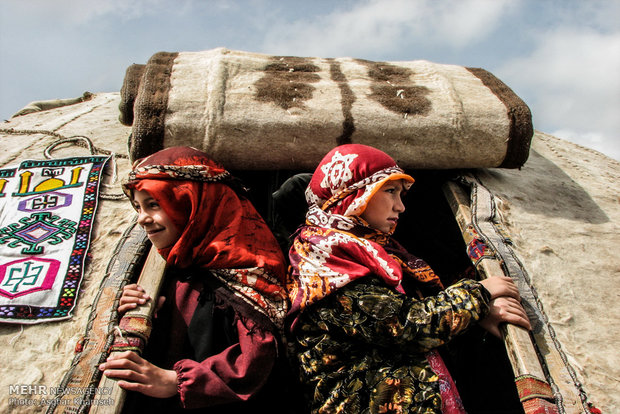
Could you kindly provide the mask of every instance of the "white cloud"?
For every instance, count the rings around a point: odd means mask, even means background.
[[[494,31],[501,22],[502,17],[516,9],[520,5],[519,1],[470,0],[466,1],[432,2],[436,8],[433,18],[427,22],[427,33],[433,37],[440,44],[462,47],[471,43],[479,41]]]
[[[481,39],[497,27],[500,21],[500,17],[519,3],[506,0],[454,0],[439,2],[428,0],[371,0],[358,3],[349,10],[337,9],[330,14],[323,16],[315,16],[308,20],[302,19],[291,23],[283,22],[272,27],[265,40],[265,49],[275,52],[297,50],[298,54],[318,56],[362,56],[371,53],[396,51],[404,44],[418,43],[426,45],[433,44],[444,47],[455,48]]]
[[[539,38],[536,49],[528,56],[507,62],[498,72],[502,78],[508,80],[519,89],[532,109],[536,128],[546,132],[553,130],[562,137],[583,145],[605,152],[620,159],[620,57],[620,30],[613,32],[596,32],[588,27],[584,28],[563,26],[553,30],[537,33]]]

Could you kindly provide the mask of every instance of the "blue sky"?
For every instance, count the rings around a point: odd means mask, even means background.
[[[232,49],[280,55],[363,58],[371,60],[394,61],[426,59],[435,62],[485,68],[493,73],[513,89],[531,107],[536,129],[600,151],[620,161],[620,0],[341,0],[337,1],[215,0],[1,0],[0,5],[0,117],[5,120],[31,101],[75,97],[85,92],[114,92],[120,90],[126,68],[133,63],[144,63],[157,51],[198,51],[222,46]]]

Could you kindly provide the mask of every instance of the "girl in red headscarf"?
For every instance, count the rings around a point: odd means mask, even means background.
[[[520,303],[518,290],[509,278],[495,277],[480,281],[465,279],[444,289],[437,275],[424,261],[410,254],[391,236],[405,207],[401,199],[415,179],[404,173],[388,155],[374,148],[355,143],[334,148],[326,155],[315,171],[305,193],[309,206],[305,225],[298,231],[289,255],[292,270],[287,283],[291,305],[293,344],[312,412],[373,413],[440,412],[461,414],[464,410],[454,383],[436,348],[478,323],[499,336],[499,322],[510,322],[529,328],[529,321]]]
[[[278,368],[279,334],[282,330],[287,298],[283,285],[285,269],[283,256],[277,242],[265,223],[248,200],[241,195],[242,189],[224,168],[196,149],[185,147],[175,147],[160,151],[138,162],[131,173],[125,189],[138,213],[138,221],[167,263],[166,284],[152,334],[144,358],[133,352],[125,352],[108,359],[100,368],[106,376],[118,379],[122,388],[158,398],[152,406],[157,411],[169,412],[181,408],[188,409],[209,407],[208,412],[249,412],[267,407],[273,412],[273,402],[266,393]],[[137,284],[126,286],[120,302],[119,313],[151,300]],[[146,408],[141,400],[141,410]]]

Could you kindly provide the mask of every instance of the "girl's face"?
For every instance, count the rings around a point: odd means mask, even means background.
[[[364,211],[360,216],[373,228],[388,233],[396,227],[400,213],[405,212],[405,207],[400,197],[404,196],[407,190],[404,180],[390,180],[385,183],[372,197],[369,201]]]
[[[146,232],[149,239],[157,249],[160,249],[172,246],[179,239],[181,232],[173,223],[169,216],[153,197],[147,192],[143,190],[133,190],[132,205],[138,213],[138,223]]]

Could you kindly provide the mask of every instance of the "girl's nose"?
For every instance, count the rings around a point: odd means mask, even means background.
[[[138,213],[138,217],[137,221],[139,225],[143,226],[145,224],[152,222],[152,217],[143,210],[140,210]]]
[[[394,211],[400,213],[401,213],[405,211],[405,206],[401,198],[402,197],[397,197],[394,207]]]

